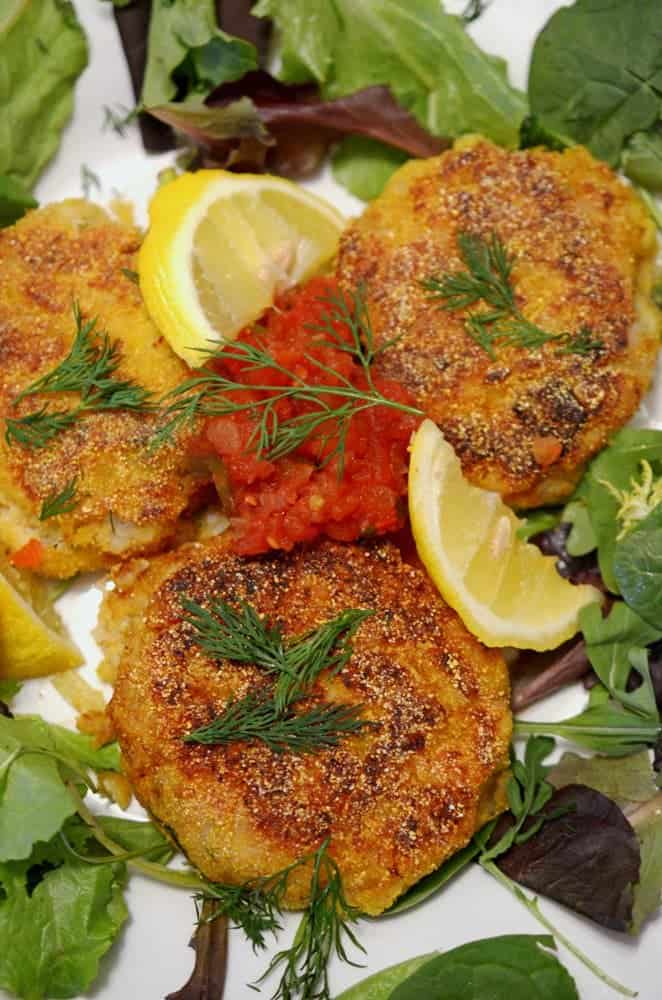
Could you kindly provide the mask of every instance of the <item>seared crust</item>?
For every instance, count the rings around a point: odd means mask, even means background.
[[[558,502],[570,493],[588,459],[631,417],[650,382],[659,344],[659,313],[649,302],[655,244],[654,227],[640,199],[607,168],[578,146],[561,154],[540,150],[509,152],[474,138],[431,160],[409,162],[396,173],[379,199],[343,234],[337,272],[346,289],[364,285],[377,343],[401,337],[380,359],[383,373],[404,383],[456,449],[468,477],[477,485],[498,491],[511,504],[520,508]],[[462,230],[488,237],[495,231],[517,259],[512,277],[520,308],[526,317],[551,333],[578,332],[585,325],[603,342],[603,350],[587,357],[561,353],[553,342],[537,350],[498,346],[496,362],[464,331],[463,314],[440,309],[421,286],[421,279],[465,269],[458,252],[457,235]]]
[[[116,622],[127,622],[119,672],[110,709],[123,752],[126,771],[141,802],[172,830],[191,860],[212,880],[235,883],[277,870],[330,839],[330,849],[341,870],[349,901],[367,913],[380,913],[406,889],[469,841],[475,829],[505,807],[503,787],[511,729],[508,675],[500,653],[482,648],[445,604],[422,571],[403,563],[397,549],[387,541],[367,547],[327,542],[312,550],[246,561],[228,553],[225,540],[186,546],[175,552],[117,571],[115,591],[105,597],[99,639],[112,638]],[[308,755],[274,754],[261,743],[208,747],[184,744],[180,737],[220,712],[231,695],[240,696],[266,681],[263,673],[252,667],[212,663],[192,642],[190,627],[182,622],[181,599],[184,595],[205,604],[214,599],[250,602],[272,621],[280,621],[287,637],[302,634],[351,607],[371,608],[378,612],[359,627],[351,661],[335,679],[322,678],[311,697],[365,705],[364,716],[377,724],[375,730],[344,740],[339,747]],[[305,904],[310,873],[300,872],[291,882],[286,901],[291,908]]]
[[[61,577],[111,564],[120,556],[159,550],[174,537],[179,517],[195,500],[204,478],[189,467],[184,436],[176,444],[151,453],[148,448],[157,417],[124,411],[88,415],[41,450],[29,451],[0,437],[0,543],[11,552],[36,537],[47,547],[39,572]],[[68,354],[75,331],[71,305],[77,300],[85,320],[98,317],[98,329],[121,343],[122,360],[116,377],[132,379],[159,395],[175,387],[186,375],[187,369],[169,348],[147,315],[137,286],[124,272],[134,270],[141,237],[137,228],[113,222],[102,209],[83,201],[72,200],[30,213],[15,226],[0,231],[0,413],[3,418],[31,412],[47,401],[53,407],[76,403],[76,397],[35,396],[15,408],[11,405],[19,391],[53,368]],[[40,523],[38,517],[44,498],[59,493],[73,476],[77,476],[79,503],[72,512]]]

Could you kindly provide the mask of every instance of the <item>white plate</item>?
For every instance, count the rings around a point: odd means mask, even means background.
[[[129,79],[112,17],[111,5],[93,0],[74,0],[91,44],[91,63],[77,86],[75,115],[64,136],[60,152],[39,184],[38,195],[41,202],[82,194],[81,165],[86,164],[100,179],[102,191],[91,194],[103,200],[117,191],[132,198],[143,207],[168,156],[146,158],[135,126],[122,138],[103,128],[103,106],[133,105]],[[367,952],[363,971],[334,962],[331,981],[335,993],[373,972],[411,956],[437,949],[444,950],[474,939],[506,933],[538,933],[541,929],[522,907],[481,871],[472,867],[440,895],[401,917],[361,922],[359,933]],[[193,954],[186,946],[193,928],[194,910],[188,895],[132,875],[128,897],[132,917],[104,962],[93,995],[98,1000],[159,1000],[182,985],[191,971]],[[599,929],[552,902],[542,900],[543,910],[558,928],[609,973],[637,991],[643,1000],[654,1000],[660,996],[657,936],[662,926],[660,918],[649,923],[638,940]],[[509,59],[512,81],[524,88],[531,43],[540,27],[560,4],[552,0],[494,0],[484,17],[471,28],[480,45]],[[87,673],[91,677],[99,655],[90,636],[100,595],[97,583],[91,579],[61,600],[62,611],[88,658]],[[266,966],[269,955],[255,956],[238,931],[231,934],[226,1000],[248,1000],[256,995],[248,986]],[[73,722],[72,713],[47,680],[31,683],[19,697],[18,710],[38,711],[54,721]],[[575,977],[583,1000],[612,999],[617,995],[591,976],[573,957],[562,951],[560,957]],[[561,718],[578,709],[585,698],[578,688],[558,695],[528,714],[532,717]],[[349,214],[359,211],[361,205],[336,186],[327,174],[313,185]],[[644,421],[662,428],[662,395],[659,387],[646,403]],[[297,921],[288,918],[280,944],[287,943]],[[465,4],[460,1],[447,7],[458,10]],[[266,986],[261,995],[268,997],[271,991]]]

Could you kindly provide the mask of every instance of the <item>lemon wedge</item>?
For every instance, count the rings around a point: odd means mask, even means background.
[[[52,606],[49,584],[20,571],[2,561],[0,563],[0,678],[25,679],[68,670],[81,665],[83,658],[75,645],[64,633],[64,627]]]
[[[344,220],[334,207],[294,183],[268,175],[239,175],[216,169],[184,174],[159,188],[149,207],[150,226],[139,255],[138,269],[141,292],[150,315],[175,352],[195,368],[205,362],[205,351],[219,342],[233,339],[243,327],[257,319],[278,293],[318,272],[335,254]]]
[[[519,539],[516,534],[520,521],[496,493],[473,486],[464,478],[459,460],[439,429],[431,420],[424,420],[412,442],[409,478],[409,507],[412,529],[419,555],[432,579],[444,598],[458,613],[469,630],[488,646],[508,646],[542,651],[555,648],[578,631],[578,613],[584,606],[601,598],[599,591],[588,585],[575,586],[563,579],[555,568],[556,559],[542,554],[538,548]]]

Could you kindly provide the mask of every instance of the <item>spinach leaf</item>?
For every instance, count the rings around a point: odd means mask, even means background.
[[[30,209],[36,208],[38,203],[28,192],[22,184],[8,176],[0,176],[0,228],[12,225]]]
[[[614,575],[622,595],[630,608],[655,629],[662,630],[662,504],[660,504],[616,545],[614,555]]]
[[[97,973],[100,958],[106,953],[128,914],[122,895],[126,869],[120,864],[94,866],[79,862],[69,862],[44,873],[35,888],[31,886],[32,869],[25,864],[11,863],[0,866],[0,987],[21,997],[37,1000],[45,996],[66,997],[78,996],[87,990]]]
[[[659,120],[662,103],[662,48],[659,43],[659,4],[656,0],[577,0],[574,4],[557,11],[546,24],[534,43],[529,78],[529,95],[532,113],[538,117],[545,128],[586,146],[598,157],[616,167],[626,140],[635,133],[648,130]]]
[[[640,185],[655,193],[662,193],[662,130],[658,127],[655,131],[635,133],[630,139],[622,155],[621,166],[626,175],[636,184]]]
[[[348,136],[342,140],[332,158],[332,166],[335,179],[357,197],[364,201],[371,201],[379,195],[394,172],[409,158],[407,153],[370,138],[359,136]]]
[[[506,935],[463,945],[428,961],[394,989],[389,1000],[459,1000],[534,1000],[579,1000],[575,984],[566,970],[548,950],[554,948],[554,939],[548,936],[522,935]]]
[[[520,124],[526,112],[526,98],[508,84],[504,61],[484,54],[467,34],[460,18],[445,13],[437,0],[421,0],[413,6],[408,0],[379,0],[368,5],[342,0],[330,4],[322,0],[259,0],[253,13],[273,18],[281,36],[282,79],[288,82],[316,81],[326,98],[337,98],[375,84],[388,85],[398,101],[415,115],[434,136],[455,136],[472,131],[479,132],[506,146],[517,146]]]
[[[217,28],[213,0],[179,0],[175,3],[162,1],[153,4],[149,29],[147,58],[142,93],[142,105],[147,108],[163,105],[176,99],[199,102],[217,86],[240,78],[246,73],[257,68],[257,53],[255,47],[249,43],[226,34]]]
[[[434,952],[426,955],[408,959],[370,976],[342,993],[335,1000],[389,1000],[396,986],[408,979],[415,971],[435,957]]]
[[[618,497],[631,491],[633,482],[637,482],[641,476],[642,461],[649,463],[654,476],[662,475],[662,430],[626,428],[615,435],[610,444],[590,464],[576,492],[574,499],[582,502],[586,507],[597,543],[600,570],[606,587],[614,593],[618,593],[618,584],[614,575],[613,562],[617,542],[622,526],[617,516],[621,503]]]
[[[0,175],[22,186],[25,193],[29,192],[43,168],[57,150],[62,130],[72,113],[74,84],[87,63],[87,44],[73,7],[69,0],[9,0],[9,12],[5,2],[0,20],[0,132]],[[15,187],[10,201],[17,207],[19,203]],[[5,190],[2,199],[7,207]]]
[[[646,647],[662,637],[662,631],[650,625],[623,602],[615,602],[608,617],[604,618],[598,606],[581,609],[579,620],[585,638],[587,655],[597,675],[612,697],[621,705],[652,721],[659,722],[659,716],[654,689],[648,665]],[[628,691],[628,682],[633,669],[641,676],[641,685],[633,691]]]

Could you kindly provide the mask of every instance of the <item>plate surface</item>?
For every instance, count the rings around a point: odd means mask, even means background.
[[[86,165],[98,178],[100,187],[89,195],[103,202],[118,192],[135,201],[140,219],[159,172],[172,158],[168,155],[148,158],[143,152],[136,127],[131,127],[123,138],[104,126],[104,106],[129,108],[133,104],[128,75],[114,25],[111,5],[93,0],[74,0],[90,41],[91,63],[78,84],[75,115],[66,132],[58,155],[42,179],[37,192],[41,203],[82,194],[81,166]],[[370,973],[412,956],[435,950],[445,950],[470,940],[506,933],[537,933],[542,929],[517,902],[480,870],[472,868],[455,880],[442,894],[402,916],[361,922],[358,932],[366,950],[363,970],[336,963],[332,968],[332,984],[335,994]],[[128,893],[131,919],[106,959],[92,995],[98,1000],[159,1000],[184,984],[192,968],[192,953],[187,946],[193,927],[194,909],[188,895],[133,875]],[[662,918],[649,922],[639,940],[601,930],[545,899],[541,908],[553,923],[600,966],[638,993],[641,1000],[654,1000],[660,996],[657,940],[662,928]],[[559,3],[554,0],[495,0],[471,30],[481,46],[508,59],[512,82],[524,88],[532,40]],[[58,605],[87,658],[86,672],[92,680],[99,655],[90,634],[95,621],[102,583],[90,577],[65,596]],[[257,995],[247,986],[264,970],[269,956],[254,955],[238,930],[231,934],[226,1000],[246,1000]],[[46,680],[27,685],[18,699],[18,711],[37,711],[55,722],[73,722],[72,712]],[[561,950],[560,957],[574,975],[583,1000],[604,1000],[618,996],[588,973],[571,955]],[[586,699],[580,688],[561,693],[528,714],[533,718],[561,718],[579,709]],[[327,173],[310,185],[349,215],[359,211],[362,205],[336,186]],[[638,416],[638,422],[662,428],[662,390],[659,372],[656,386]],[[297,920],[288,918],[280,945],[289,940]],[[458,12],[465,3],[448,3],[447,8]],[[264,985],[261,995],[270,996],[269,984]]]

